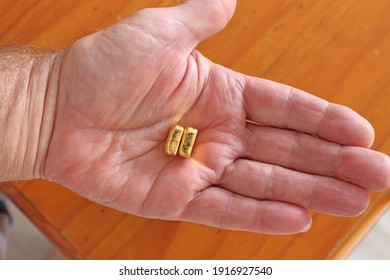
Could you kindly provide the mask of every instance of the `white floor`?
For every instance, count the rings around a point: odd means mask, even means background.
[[[355,249],[347,259],[354,260],[390,260],[390,208],[381,218],[375,226]]]
[[[13,205],[12,203],[8,202],[9,209],[14,220],[9,233],[7,254],[6,259],[12,260],[25,259],[32,260],[59,259],[63,259],[64,257],[25,216],[21,212],[18,208]],[[383,259],[390,260],[390,209],[379,221],[375,227],[371,231],[357,247],[348,258],[351,260],[360,260]]]
[[[30,221],[18,208],[8,201],[7,206],[12,216],[13,222],[10,228],[8,236],[8,244],[7,248],[6,259],[13,260],[39,260],[52,259],[52,256],[56,254],[56,248]]]

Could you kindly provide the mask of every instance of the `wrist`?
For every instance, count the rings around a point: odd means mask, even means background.
[[[0,79],[3,86],[0,92],[0,97],[4,100],[0,114],[0,123],[3,128],[0,147],[0,181],[33,179],[43,177],[43,168],[54,124],[58,91],[58,86],[62,57],[62,53],[42,53],[26,48],[18,49],[2,50],[0,54],[1,59],[0,66]]]

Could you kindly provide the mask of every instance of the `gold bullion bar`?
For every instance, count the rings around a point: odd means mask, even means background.
[[[190,127],[186,127],[183,134],[181,143],[179,149],[179,155],[183,157],[188,158],[191,156],[192,150],[194,146],[195,142],[198,132],[198,130],[194,128]]]
[[[174,125],[170,128],[168,136],[166,141],[164,151],[165,149],[165,153],[171,156],[175,156],[177,153],[184,129],[184,128],[178,125]]]

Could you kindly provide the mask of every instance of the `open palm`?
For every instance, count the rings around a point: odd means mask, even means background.
[[[235,4],[232,0],[219,1],[193,0],[176,7],[144,10],[113,26],[77,41],[63,56],[56,120],[44,170],[45,176],[92,200],[129,213],[147,217],[190,221],[219,227],[269,233],[291,233],[305,230],[312,224],[307,209],[338,215],[356,215],[366,208],[368,201],[367,188],[379,190],[388,186],[388,159],[385,155],[366,149],[373,141],[373,130],[365,120],[348,108],[332,104],[291,87],[237,73],[211,62],[194,49],[199,42],[222,29],[234,12]],[[171,124],[197,128],[199,133],[192,157],[188,159],[167,156],[162,150]],[[248,123],[248,119],[261,124]]]

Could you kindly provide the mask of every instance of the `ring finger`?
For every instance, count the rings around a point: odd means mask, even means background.
[[[382,190],[388,187],[390,183],[390,176],[388,172],[390,164],[389,157],[379,152],[360,147],[348,146],[344,146],[321,139],[307,134],[294,131],[251,124],[247,124],[248,135],[244,153],[244,157],[253,160],[278,165],[301,172],[332,177],[369,189],[376,190]]]

